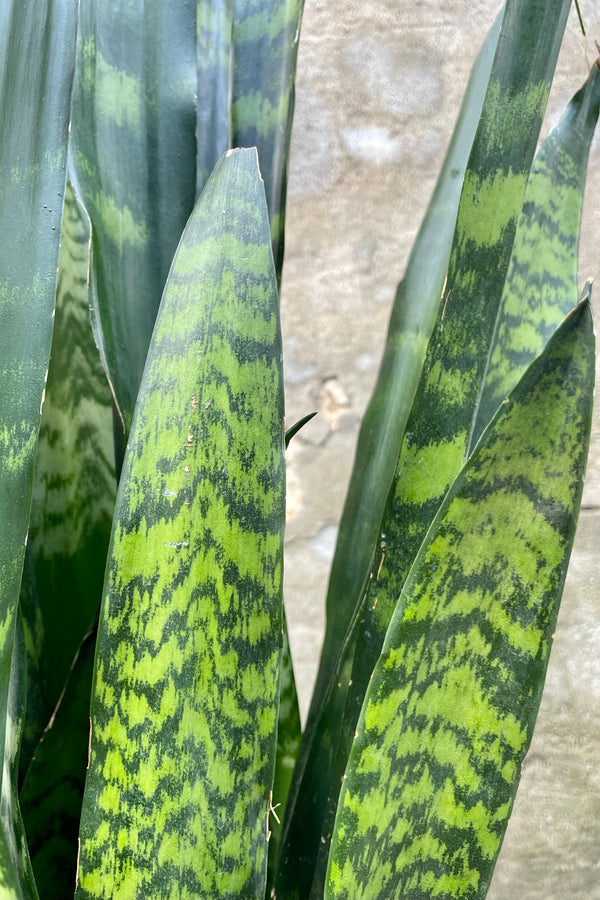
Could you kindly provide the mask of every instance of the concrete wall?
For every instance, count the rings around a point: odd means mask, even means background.
[[[302,709],[306,712],[320,649],[326,581],[360,419],[374,383],[394,293],[439,169],[473,60],[498,10],[497,0],[416,0],[400,3],[390,0],[306,0],[300,48],[288,205],[286,257],[282,300],[288,424],[316,408],[320,413],[289,446],[286,603]],[[536,735],[526,763],[514,813],[494,879],[490,900],[585,900],[600,898],[600,657],[600,411],[596,412],[583,509]],[[600,8],[596,0],[580,0],[588,37],[583,37],[573,8],[549,105],[545,132],[557,121],[567,101],[583,82],[596,55],[593,39],[600,38]],[[596,139],[591,152],[581,248],[581,280],[600,275],[600,140]]]

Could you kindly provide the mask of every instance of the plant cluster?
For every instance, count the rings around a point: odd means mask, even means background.
[[[486,895],[535,723],[580,503],[590,429],[595,360],[588,287],[577,289],[577,245],[588,153],[600,106],[600,73],[597,64],[550,136],[536,148],[570,0],[507,0],[475,65],[444,166],[397,294],[378,383],[363,423],[328,590],[326,635],[308,722],[301,734],[282,598],[286,444],[282,352],[278,294],[283,256],[286,178],[302,0],[97,2],[92,0],[7,0],[0,11],[0,344],[0,731],[3,763],[0,814],[0,895],[8,898],[101,898],[216,898],[473,900]]]

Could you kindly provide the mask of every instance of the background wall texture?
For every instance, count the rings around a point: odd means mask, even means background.
[[[288,427],[310,410],[320,413],[291,443],[288,452],[288,500],[286,604],[302,712],[306,714],[320,650],[327,576],[361,417],[374,384],[395,291],[442,162],[473,60],[498,11],[498,0],[307,0],[300,42],[295,121],[292,145],[282,302]],[[525,764],[514,811],[488,900],[593,900],[600,897],[600,408],[596,409],[581,517],[535,738]],[[597,0],[580,0],[587,36],[583,36],[573,7],[547,112],[544,134],[557,122],[569,98],[581,86],[597,54],[593,39],[600,39],[600,9]],[[580,252],[580,278],[596,277],[595,315],[600,314],[600,137],[597,133],[591,152]]]

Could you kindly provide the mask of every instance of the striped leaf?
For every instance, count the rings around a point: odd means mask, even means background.
[[[64,686],[73,658],[99,608],[116,491],[113,442],[112,399],[92,333],[89,308],[90,300],[88,283],[90,235],[89,222],[71,187],[67,184],[63,222],[52,349],[37,451],[29,542],[35,570],[37,594],[43,618],[46,666],[49,678],[50,715]]]
[[[450,490],[415,561],[395,611],[365,699],[342,788],[331,849],[325,898],[331,898],[477,900],[485,898],[518,784],[522,761],[530,742],[541,694],[581,498],[590,429],[594,378],[594,341],[588,301],[577,306],[508,398]]]
[[[445,493],[459,471],[467,455],[517,224],[569,6],[565,0],[509,0],[487,95],[462,190],[449,269],[438,319],[429,345],[422,374],[408,422],[397,471],[381,527],[381,546],[372,567],[363,631],[378,636],[365,674],[367,678],[380,650],[381,642],[410,566]]]
[[[201,188],[219,156],[229,147],[257,147],[270,217],[274,259],[279,282],[283,260],[285,207],[289,149],[294,106],[296,59],[304,0],[199,0],[197,12],[198,47],[198,141],[197,186]]]
[[[481,114],[462,187],[448,271],[438,315],[407,424],[398,467],[388,497],[376,551],[369,549],[374,558],[360,617],[360,608],[342,612],[346,635],[323,662],[325,672],[331,671],[332,658],[337,668],[327,677],[317,676],[328,695],[323,706],[320,744],[295,782],[292,799],[300,798],[286,824],[278,888],[280,896],[303,898],[310,895],[315,856],[321,861],[311,897],[320,895],[337,796],[344,767],[366,687],[406,575],[444,495],[463,464],[520,210],[569,6],[568,0],[508,0]],[[338,719],[332,721],[327,706],[346,709],[343,731]],[[345,669],[352,687],[346,700],[347,683],[340,674]],[[314,737],[307,729],[306,745]],[[322,732],[334,730],[333,740]]]
[[[129,426],[159,303],[172,258],[194,202],[195,186],[196,65],[195,3],[191,0],[174,3],[164,0],[118,0],[109,4],[95,0],[80,0],[77,71],[74,90],[71,146],[75,186],[91,218],[96,281],[107,367],[125,423]]]
[[[264,898],[271,791],[275,763],[281,631],[281,598],[284,501],[283,390],[277,293],[265,196],[254,150],[233,151],[221,160],[200,197],[184,233],[166,287],[144,375],[118,493],[98,639],[92,707],[91,755],[82,815],[77,897],[112,898],[221,897]]]
[[[292,788],[294,819],[287,822],[286,843],[288,847],[319,846],[321,884],[325,874],[328,841],[318,842],[321,834],[331,830],[322,824],[338,741],[326,738],[327,731],[336,736],[342,724],[347,683],[350,678],[355,641],[349,642],[342,663],[338,658],[338,649],[362,596],[383,511],[399,453],[404,428],[438,306],[448,263],[462,180],[482,106],[501,21],[499,16],[473,69],[449,149],[433,195],[409,259],[404,279],[398,286],[377,384],[361,425],[352,475],[345,503],[328,586],[326,630],[319,668]],[[338,793],[324,815],[333,822]],[[336,677],[335,667],[347,668],[348,678]],[[296,881],[296,873],[289,869],[286,884]],[[299,867],[306,873],[306,858],[303,851]],[[333,677],[336,687],[333,695],[328,694]]]
[[[525,369],[542,350],[548,339],[578,299],[578,259],[580,226],[589,151],[600,111],[600,63],[595,63],[586,83],[570,102],[560,122],[541,146],[536,156],[528,182],[494,334],[471,442],[472,447],[504,398],[514,386]]]
[[[15,0],[2,4],[0,39],[0,311],[0,757],[2,764],[2,805],[0,815],[0,895],[7,898],[35,895],[15,803],[16,779],[13,763],[19,749],[15,741],[21,729],[22,707],[12,701],[11,675],[23,662],[14,659],[18,601],[29,519],[33,467],[43,389],[50,350],[65,175],[66,152],[74,55],[76,4],[73,0],[40,0],[39,4]]]
[[[452,408],[463,412],[468,445],[457,444],[466,457],[504,397],[540,351],[565,314],[577,303],[578,238],[588,153],[598,115],[600,80],[596,66],[584,88],[575,96],[560,124],[543,143],[532,166],[495,322],[490,330],[494,307],[488,311],[487,332],[491,339],[486,361],[479,355],[480,394],[459,394]],[[367,681],[375,662],[401,586],[411,562],[409,551],[426,529],[436,490],[442,490],[462,457],[453,457],[457,436],[452,437],[453,422],[441,421],[445,431],[433,428],[435,406],[431,408],[430,433],[440,436],[439,443],[424,444],[427,434],[425,415],[434,387],[444,384],[436,348],[429,348],[429,364],[438,367],[439,382],[429,373],[423,380],[420,404],[413,411],[416,427],[409,423],[394,495],[390,499],[381,531],[380,551],[375,560],[359,627],[361,649],[357,655],[361,668],[355,667],[345,735],[349,747]],[[452,309],[448,309],[440,328],[451,325]],[[473,402],[469,423],[465,400]],[[421,500],[429,490],[431,495],[423,504]],[[557,252],[556,243],[561,243],[562,252]],[[415,441],[415,432],[423,436]]]
[[[482,48],[473,68],[449,148],[425,217],[413,246],[404,277],[398,287],[392,310],[384,354],[376,386],[361,423],[354,466],[342,517],[328,586],[326,643],[323,654],[323,661],[342,640],[349,622],[358,605],[372,562],[372,555],[387,497],[397,463],[406,424],[418,382],[429,338],[435,322],[447,271],[462,183],[482,107],[497,43],[502,19],[499,15]],[[323,666],[314,695],[316,704],[322,699],[323,682],[329,680],[331,673]]]

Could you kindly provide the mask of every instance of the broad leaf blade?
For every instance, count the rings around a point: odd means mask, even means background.
[[[14,743],[23,723],[12,718],[24,715],[22,706],[11,709],[10,680],[16,664],[13,658],[18,602],[28,524],[34,458],[43,389],[49,359],[65,176],[65,166],[75,41],[76,3],[72,0],[42,0],[37,4],[18,2],[4,3],[0,36],[0,226],[3,237],[0,247],[0,734],[3,809],[0,860],[0,887],[5,897],[34,894],[15,830],[19,815],[13,801],[17,786],[12,757],[19,751]]]
[[[48,375],[36,459],[29,544],[35,569],[37,594],[44,623],[45,659],[49,680],[50,715],[63,688],[76,652],[99,609],[116,489],[113,442],[112,399],[92,333],[88,276],[90,260],[90,222],[68,183],[63,220],[51,362]]]
[[[195,207],[175,258],[156,325],[120,483],[99,632],[92,711],[91,759],[82,814],[78,897],[231,897],[263,899],[266,881],[268,820],[277,741],[278,676],[281,651],[281,597],[284,506],[283,389],[277,293],[265,199],[254,150],[233,151],[221,160]]]
[[[175,4],[162,0],[107,3],[81,0],[77,71],[73,102],[72,155],[76,187],[92,221],[93,246],[99,309],[107,367],[125,423],[129,426],[160,299],[174,252],[194,202],[195,182],[196,67],[195,48],[195,2],[187,0]]]
[[[330,856],[326,897],[397,898],[455,900],[484,900],[519,781],[522,761],[530,742],[539,704],[580,503],[589,440],[594,378],[594,341],[589,303],[584,302],[571,314],[498,413],[449,492],[415,562],[396,608],[366,695],[341,792]]]

